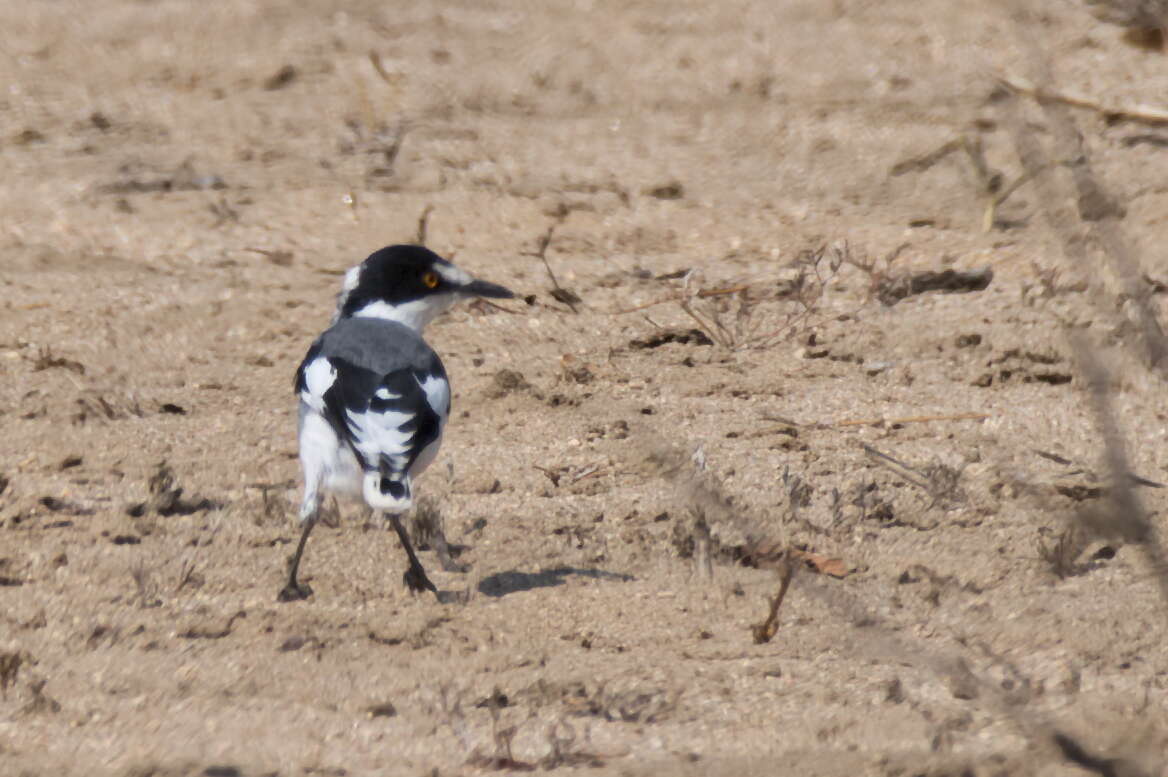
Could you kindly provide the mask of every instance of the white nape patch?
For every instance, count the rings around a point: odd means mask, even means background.
[[[387,388],[381,387],[375,391],[375,397],[382,400],[401,399],[403,395],[390,392]]]
[[[454,293],[433,294],[423,298],[393,305],[382,300],[371,302],[355,312],[353,317],[366,317],[398,322],[421,334],[426,325],[439,315],[451,307],[458,300]]]
[[[345,274],[341,290],[337,297],[336,307],[331,323],[335,324],[340,317],[341,312],[349,297],[352,292],[357,286],[359,282],[361,269],[361,265],[357,265],[349,269]]]
[[[334,383],[337,376],[337,370],[326,357],[318,356],[309,363],[305,369],[304,378],[306,386],[300,395],[301,399],[314,410],[318,412],[323,412],[324,404],[323,396]]]
[[[353,291],[357,286],[359,282],[362,265],[355,265],[345,272],[342,288],[342,293],[347,294]]]
[[[426,396],[428,404],[439,417],[440,432],[446,421],[450,406],[450,385],[446,379],[438,375],[430,375],[424,380],[417,380]]]

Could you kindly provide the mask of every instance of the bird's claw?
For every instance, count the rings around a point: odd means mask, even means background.
[[[313,594],[312,588],[307,584],[290,581],[279,591],[278,598],[278,602],[288,602],[305,600]]]
[[[421,566],[411,566],[403,575],[403,581],[412,593],[419,593],[428,590],[437,594],[437,588],[429,579]]]

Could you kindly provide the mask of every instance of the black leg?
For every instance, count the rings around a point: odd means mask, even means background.
[[[304,549],[310,533],[315,524],[315,518],[306,521],[296,551],[289,561],[288,568],[288,578],[286,584],[278,595],[278,601],[283,602],[297,601],[306,599],[312,595],[312,589],[306,584],[298,583],[297,578],[298,569]]]
[[[412,592],[420,592],[426,590],[433,591],[437,596],[437,588],[428,578],[414,551],[407,534],[400,520],[400,516],[396,514],[389,514],[389,519],[395,530],[409,558],[409,567],[403,576],[403,581]]]

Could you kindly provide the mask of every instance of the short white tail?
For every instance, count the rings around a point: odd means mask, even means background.
[[[363,487],[364,500],[372,509],[395,513],[403,513],[413,506],[411,482],[408,476],[403,476],[399,479],[392,479],[389,488],[382,489],[383,478],[379,472],[365,472]]]

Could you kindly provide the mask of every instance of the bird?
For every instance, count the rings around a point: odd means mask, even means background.
[[[419,561],[400,519],[413,505],[415,481],[436,458],[450,413],[451,389],[442,360],[423,338],[423,330],[432,320],[462,299],[479,297],[504,299],[516,296],[506,287],[475,278],[424,246],[403,244],[383,247],[346,272],[329,327],[315,339],[295,374],[294,385],[298,400],[298,444],[304,487],[299,516],[302,532],[296,549],[289,561],[287,579],[277,598],[283,602],[302,600],[312,595],[312,588],[297,579],[307,539],[319,517],[325,494],[358,500],[386,516],[396,532],[409,561],[402,580],[412,593],[438,592]]]

